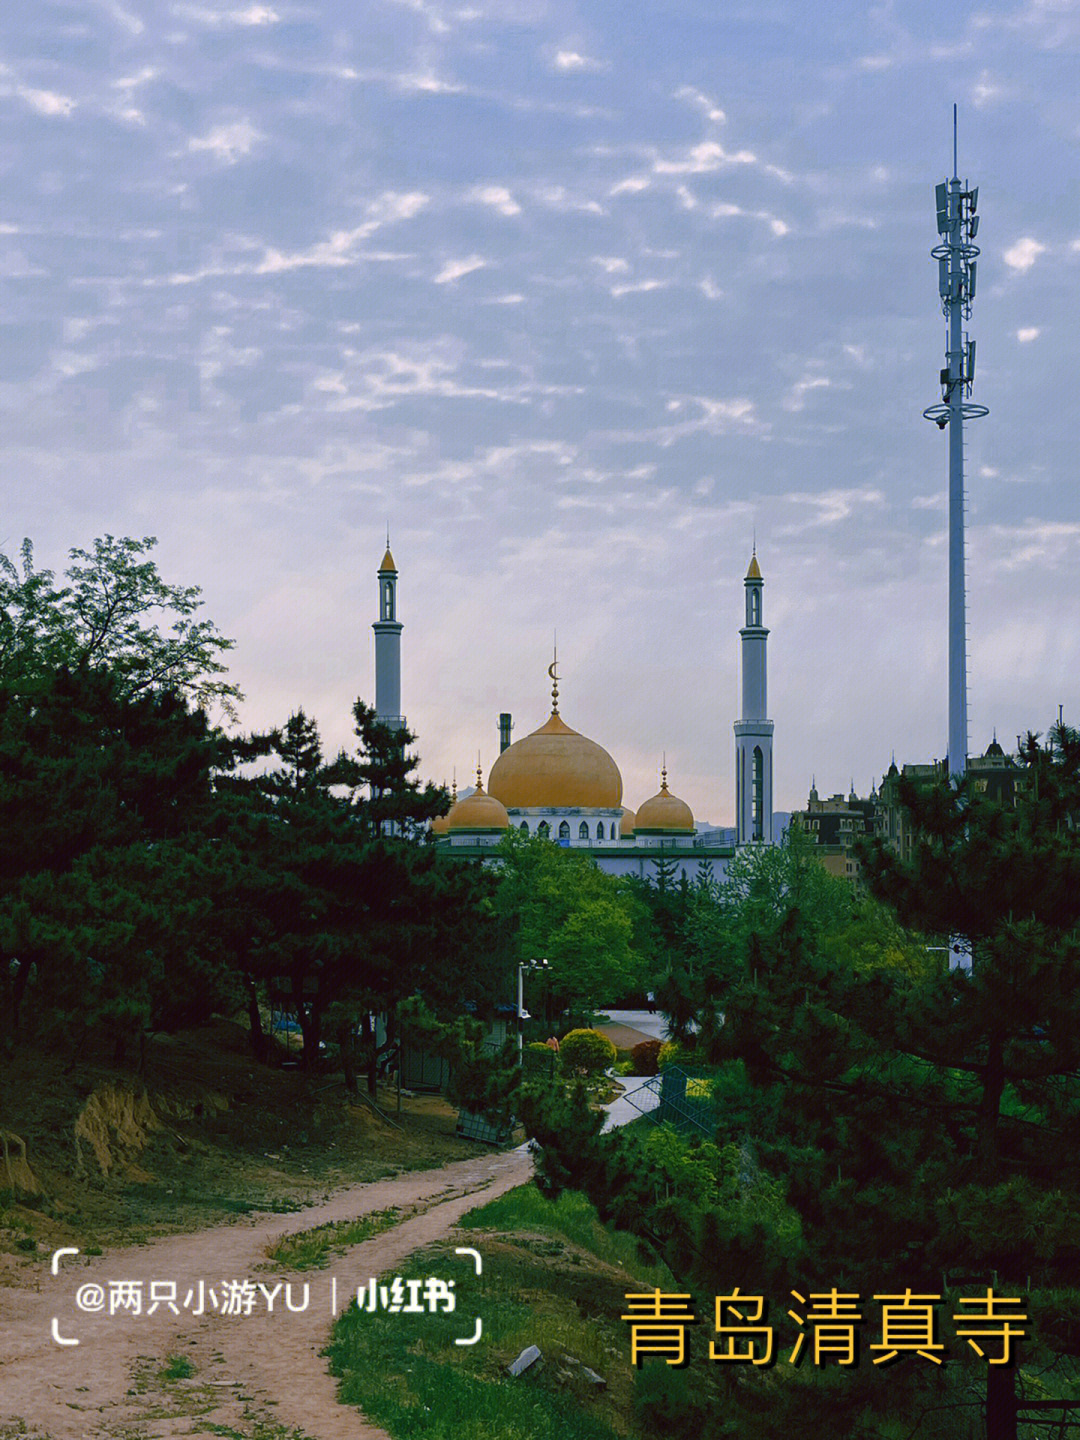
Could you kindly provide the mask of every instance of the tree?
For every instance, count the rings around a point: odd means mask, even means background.
[[[62,668],[36,676],[32,696],[0,684],[0,955],[4,956],[9,1023],[4,1038],[13,1042],[28,1024],[80,1037],[99,1024],[109,1027],[121,1052],[137,1029],[176,1014],[175,996],[186,992],[212,1004],[206,947],[198,937],[207,920],[202,899],[210,857],[208,840],[218,805],[213,776],[230,768],[244,742],[229,742],[175,692],[130,691],[111,671],[84,665],[73,671]]]
[[[153,561],[146,558],[157,542],[153,537],[116,539],[108,535],[94,541],[92,550],[72,549],[64,586],[57,586],[53,572],[34,570],[32,542],[23,541],[20,567],[0,551],[0,685],[22,693],[59,669],[108,669],[125,695],[172,689],[202,707],[220,704],[226,714],[235,719],[235,703],[243,698],[235,685],[226,683],[223,656],[235,643],[222,636],[211,621],[195,618],[202,604],[198,587],[171,586],[161,578]]]
[[[541,837],[525,837],[511,830],[495,852],[499,862],[498,911],[514,929],[514,947],[519,964],[542,956],[550,961],[550,1001],[559,1011],[569,1006],[585,1012],[634,987],[638,978],[636,960],[630,945],[633,929],[632,907],[620,882],[600,871],[584,854],[554,845]]]
[[[386,1017],[386,1047],[393,1043],[396,1006],[410,995],[421,994],[439,1011],[483,1001],[492,993],[492,969],[501,963],[499,926],[490,901],[496,880],[476,867],[460,866],[408,837],[447,805],[446,792],[414,780],[416,760],[407,750],[414,737],[376,722],[370,709],[358,700],[355,710],[359,751],[325,764],[317,727],[302,711],[293,715],[272,742],[278,766],[251,779],[268,804],[249,815],[247,847],[263,877],[268,933],[244,957],[250,982],[265,985],[296,1009],[303,1033],[305,1065],[315,1065],[324,1036],[336,1042],[348,1085],[353,1086],[358,1069],[366,1071],[369,1089],[375,1089],[378,1054],[374,1016]]]
[[[898,914],[833,887],[809,852],[751,852],[721,898],[721,939],[707,966],[723,1023],[713,1031],[715,1138],[722,1155],[735,1148],[740,1199],[762,1185],[774,1201],[754,1209],[761,1224],[751,1239],[729,1207],[686,1197],[677,1224],[664,1228],[641,1189],[643,1178],[613,1141],[576,1135],[566,1144],[549,1114],[539,1116],[544,1184],[580,1184],[612,1218],[655,1242],[686,1283],[718,1294],[739,1282],[780,1295],[812,1280],[863,1294],[902,1290],[938,1294],[950,1276],[985,1276],[999,1294],[1026,1295],[1033,1331],[1025,1354],[1056,1362],[1067,1389],[1080,1350],[1080,1079],[1080,739],[1062,730],[1045,746],[1030,739],[1021,756],[1029,782],[1012,807],[991,803],[968,781],[904,796],[918,831],[910,861],[873,846],[863,862],[872,884]],[[919,1422],[941,1406],[966,1404],[963,1385],[988,1385],[990,1373],[962,1343],[939,1378],[915,1369],[862,1367],[833,1385],[829,1375],[778,1366],[767,1384],[746,1373],[722,1378],[726,1413],[741,1435],[773,1434],[808,1419],[835,1432],[871,1436],[920,1433]],[[957,934],[973,941],[973,970],[950,973],[930,945]]]

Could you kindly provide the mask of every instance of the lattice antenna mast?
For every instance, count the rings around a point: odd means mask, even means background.
[[[958,179],[957,150],[957,109],[954,104],[954,162],[952,178],[936,186],[937,229],[940,239],[930,254],[938,261],[939,289],[946,321],[946,365],[940,372],[942,401],[925,409],[924,416],[949,432],[949,590],[948,763],[950,776],[957,777],[965,772],[968,746],[964,510],[964,421],[988,415],[988,408],[971,400],[975,370],[975,344],[963,327],[971,317],[977,277],[978,188]]]

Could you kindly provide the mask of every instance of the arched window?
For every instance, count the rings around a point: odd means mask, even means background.
[[[520,832],[526,835],[529,833],[528,827],[528,823],[526,821],[522,821],[519,827]]]
[[[756,626],[760,624],[760,604],[761,596],[759,591],[756,587],[752,587],[749,594],[750,606],[750,624]]]
[[[558,835],[560,839],[570,839],[570,826],[568,822],[564,820],[559,826]]]
[[[589,837],[588,827],[587,823],[583,821],[579,826],[579,840],[587,840]]]
[[[540,821],[537,827],[537,835],[544,838],[549,838],[550,834],[550,828],[547,821]]]
[[[597,825],[597,838],[601,840],[605,839],[605,830],[602,822]]]
[[[763,839],[763,754],[760,746],[753,750],[752,769],[751,808],[752,816],[752,840],[759,841]]]

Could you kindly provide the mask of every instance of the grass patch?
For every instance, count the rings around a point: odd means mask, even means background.
[[[483,1229],[515,1234],[538,1231],[560,1237],[608,1264],[622,1269],[651,1286],[670,1287],[675,1283],[669,1270],[635,1237],[607,1226],[600,1220],[594,1207],[580,1191],[565,1190],[555,1202],[548,1199],[531,1183],[516,1188],[464,1215],[458,1225],[465,1229]]]
[[[159,1371],[159,1378],[165,1382],[173,1382],[183,1379],[191,1378],[195,1372],[195,1368],[191,1361],[185,1357],[177,1355],[169,1355],[165,1364]]]
[[[343,1251],[389,1229],[416,1214],[424,1207],[393,1207],[383,1210],[370,1212],[353,1220],[332,1222],[287,1236],[268,1248],[267,1253],[270,1259],[288,1268],[299,1270],[325,1267],[334,1253]]]
[[[483,1276],[473,1280],[444,1249],[413,1257],[400,1272],[404,1277],[434,1275],[457,1280],[457,1313],[450,1315],[360,1314],[354,1307],[337,1321],[330,1350],[331,1370],[341,1378],[340,1400],[355,1405],[399,1440],[615,1440],[629,1433],[634,1403],[627,1328],[621,1320],[627,1291],[673,1283],[664,1266],[642,1262],[636,1240],[605,1228],[584,1196],[567,1191],[555,1203],[527,1184],[469,1213],[461,1223],[466,1230],[487,1232],[476,1239],[484,1261]],[[505,1368],[532,1343],[540,1348],[543,1358],[521,1376],[511,1379]],[[457,1347],[454,1340],[471,1332],[477,1314],[483,1321],[483,1337],[475,1347]],[[586,1376],[586,1366],[607,1382],[599,1387]]]

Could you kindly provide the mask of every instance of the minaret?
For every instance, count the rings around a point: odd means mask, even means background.
[[[767,718],[767,668],[766,647],[768,632],[763,623],[763,580],[755,548],[745,580],[745,626],[741,629],[742,695],[741,717],[734,725],[736,752],[736,835],[738,845],[755,842],[772,843],[773,775],[773,722]]]
[[[402,624],[396,619],[396,588],[398,572],[390,550],[388,535],[386,551],[378,571],[379,591],[379,620],[372,625],[375,635],[375,709],[378,720],[397,729],[404,728],[405,719],[401,712],[401,638]]]

